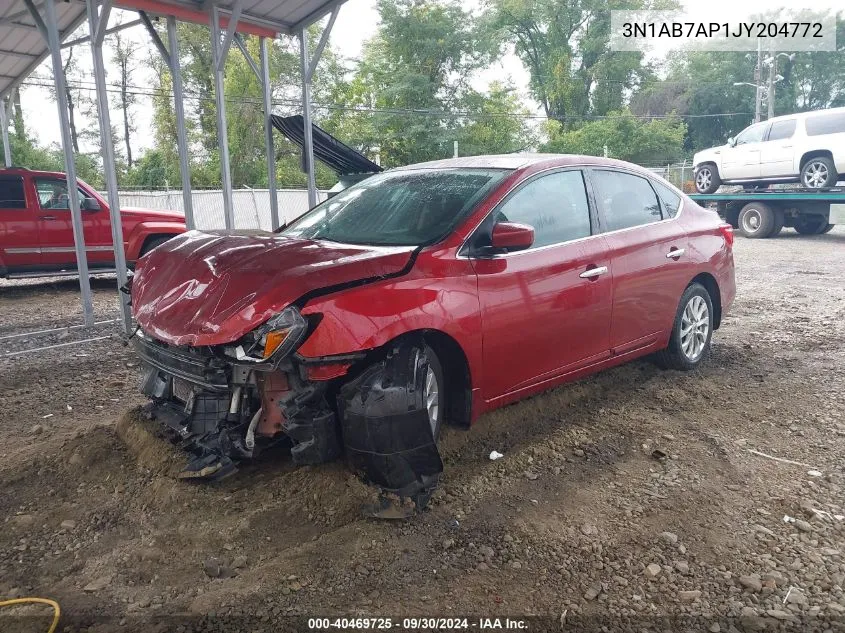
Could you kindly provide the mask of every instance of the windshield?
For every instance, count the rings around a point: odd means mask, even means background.
[[[283,235],[311,239],[322,239],[351,244],[374,245],[424,245],[439,241],[455,228],[460,221],[466,218],[475,206],[510,171],[490,169],[452,169],[446,170],[420,169],[384,173],[373,176],[349,188],[317,206],[282,231]]]

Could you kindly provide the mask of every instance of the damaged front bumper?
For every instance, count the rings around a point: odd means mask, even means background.
[[[139,332],[132,340],[145,368],[142,390],[152,401],[148,407],[149,414],[163,425],[172,439],[193,456],[181,476],[188,478],[220,479],[236,471],[238,462],[255,457],[262,449],[282,440],[290,441],[292,459],[297,465],[315,464],[333,460],[345,452],[353,469],[360,473],[365,481],[399,497],[413,500],[418,508],[426,504],[443,468],[425,403],[423,383],[428,364],[423,345],[411,343],[399,344],[369,363],[351,363],[352,372],[329,380],[309,380],[308,364],[294,355],[273,365],[241,365],[211,348],[180,347],[168,345]]]

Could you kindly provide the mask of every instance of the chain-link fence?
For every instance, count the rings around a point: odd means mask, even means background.
[[[692,160],[684,160],[686,161],[661,165],[647,165],[646,168],[662,177],[677,187],[688,193],[694,192],[694,170]]]
[[[233,207],[235,228],[259,228],[265,230],[271,230],[270,192],[266,189],[238,189],[233,192]],[[217,229],[225,227],[222,190],[193,190],[192,195],[192,204],[196,226],[200,229]],[[183,196],[181,190],[167,191],[120,191],[119,195],[122,208],[136,207],[184,212]],[[280,221],[287,222],[299,216],[308,209],[308,198],[306,190],[277,190]],[[318,201],[326,200],[327,195],[326,191],[318,191]]]

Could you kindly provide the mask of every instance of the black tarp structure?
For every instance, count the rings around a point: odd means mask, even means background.
[[[316,125],[312,124],[314,156],[333,170],[340,176],[356,174],[370,174],[384,171],[381,167],[358,152],[343,143]],[[304,120],[302,115],[283,117],[273,114],[271,118],[274,127],[292,142],[300,148],[304,148]]]

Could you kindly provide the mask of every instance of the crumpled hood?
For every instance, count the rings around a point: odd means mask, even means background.
[[[264,232],[191,231],[173,238],[152,251],[138,262],[131,289],[133,315],[142,329],[153,337],[174,345],[216,345],[235,341],[307,293],[327,287],[400,273],[410,261],[415,247],[379,247],[339,244],[334,242],[305,240]]]

